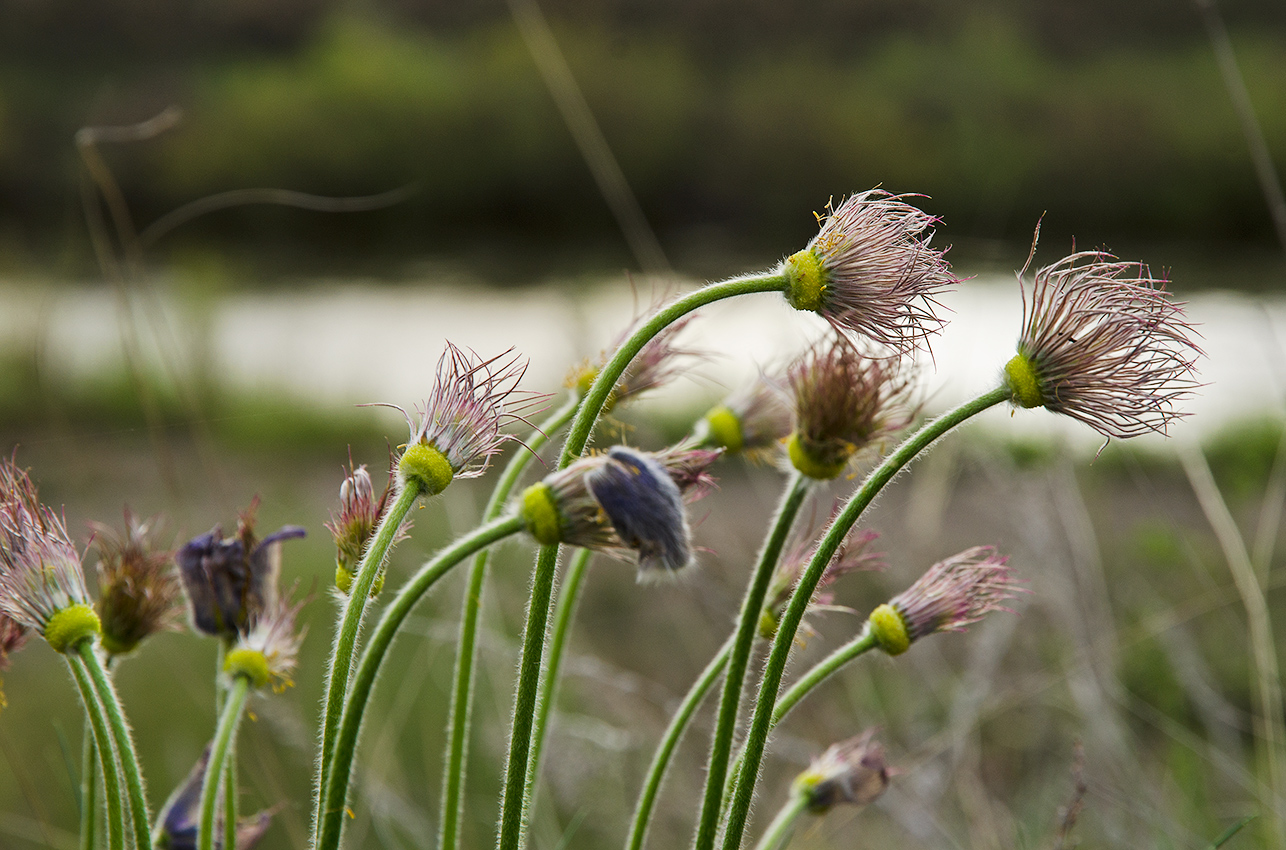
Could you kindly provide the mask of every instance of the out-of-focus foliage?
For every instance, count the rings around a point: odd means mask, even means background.
[[[808,214],[839,189],[884,188],[928,193],[954,235],[1012,239],[1028,234],[1037,216],[1050,209],[1050,233],[1070,231],[1092,241],[1124,236],[1270,240],[1271,233],[1245,144],[1195,12],[1181,4],[939,3],[639,3],[543,2],[571,68],[644,210],[663,238],[712,229],[791,244],[813,227]],[[179,129],[150,142],[106,151],[143,223],[202,194],[256,185],[327,194],[369,194],[413,182],[420,189],[411,200],[383,212],[340,217],[254,209],[221,213],[184,229],[168,242],[247,239],[401,255],[490,237],[616,239],[616,227],[504,4],[396,3],[355,16],[321,0],[179,9],[118,0],[89,8],[17,2],[0,11],[0,239],[18,253],[77,227],[73,133],[85,123],[132,123],[176,103],[187,115]],[[1279,162],[1286,157],[1286,15],[1276,3],[1227,4],[1238,59],[1269,143]]]

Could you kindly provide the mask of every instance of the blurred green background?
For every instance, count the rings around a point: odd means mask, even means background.
[[[336,279],[380,287],[554,284],[569,297],[640,267],[711,279],[770,263],[803,245],[828,199],[873,186],[922,194],[961,274],[1006,272],[1022,264],[1038,218],[1051,251],[1102,245],[1173,271],[1177,288],[1280,293],[1286,269],[1243,133],[1197,9],[1184,1],[844,0],[545,0],[540,7],[647,227],[625,233],[576,140],[505,3],[298,1],[166,4],[140,0],[0,0],[0,273],[10,292],[114,288],[126,308],[100,316],[128,353],[74,382],[48,356],[41,321],[0,351],[0,446],[28,467],[81,540],[88,521],[164,511],[177,542],[234,519],[258,492],[262,530],[303,523],[311,536],[285,548],[285,577],[317,590],[297,688],[254,705],[243,748],[244,807],[280,807],[263,848],[303,848],[323,654],[330,640],[332,552],[324,527],[348,453],[377,470],[405,432],[397,414],[327,408],[283,393],[221,381],[212,359],[156,367],[128,352],[131,338],[167,330],[148,310],[165,298],[203,318],[240,290],[305,290]],[[773,745],[758,824],[765,824],[792,775],[826,745],[877,723],[899,776],[879,806],[800,829],[798,847],[1017,848],[1055,847],[1062,809],[1074,800],[1076,744],[1084,746],[1085,809],[1074,831],[1090,847],[1200,848],[1243,815],[1265,811],[1255,773],[1261,749],[1245,619],[1221,550],[1174,455],[1113,445],[1096,462],[1063,446],[971,431],[899,480],[870,517],[892,569],[847,579],[839,600],[862,612],[902,589],[930,563],[971,545],[993,543],[1009,554],[1034,591],[1019,617],[997,616],[965,636],[936,637],[895,662],[866,658],[793,716]],[[616,847],[652,747],[676,702],[725,636],[782,477],[775,469],[721,464],[722,490],[696,507],[702,568],[679,584],[641,588],[620,564],[596,564],[577,623],[532,835],[540,849]],[[351,847],[432,847],[452,646],[462,583],[457,575],[424,603],[383,684],[362,750]],[[80,709],[58,658],[34,641],[3,675],[9,706],[0,712],[0,848],[73,848]],[[213,647],[189,635],[161,635],[121,667],[120,688],[137,732],[154,807],[186,773],[211,731]],[[265,186],[330,196],[366,196],[406,187],[406,197],[382,209],[337,214],[255,204],[220,210],[186,223],[143,247],[119,236],[98,190],[87,209],[106,218],[107,274],[94,253],[82,200],[88,176],[73,139],[80,128],[135,124],[173,106],[183,111],[178,125],[144,142],[98,144],[138,232],[185,203],[230,190]],[[531,550],[525,543],[503,548],[489,592],[465,847],[490,846]],[[1279,411],[1203,436],[1216,479],[1253,554],[1273,616],[1282,621],[1280,523],[1286,473]],[[1271,158],[1286,163],[1286,6],[1275,0],[1220,4]],[[394,581],[475,521],[488,485],[460,483],[416,515],[415,534],[395,555]],[[684,847],[702,778],[708,707],[675,764],[650,847]],[[641,404],[616,434],[651,448],[682,435],[698,410]],[[859,620],[835,613],[801,651],[812,661],[846,638]],[[1230,848],[1273,846],[1253,825]],[[378,369],[388,340],[370,339],[370,369]],[[822,517],[844,482],[816,499]],[[212,334],[199,320],[168,331]]]
[[[994,257],[998,243],[1023,246],[1044,211],[1046,237],[1137,253],[1149,242],[1204,256],[1214,273],[1266,261],[1280,277],[1272,227],[1238,121],[1195,6],[1181,0],[1055,2],[906,0],[742,2],[723,0],[549,0],[541,4],[568,65],[662,248],[679,271],[719,274],[727,256],[752,265],[772,260],[808,236],[827,199],[874,186],[928,195],[960,262]],[[174,105],[184,111],[180,125],[148,142],[103,147],[140,227],[193,198],[233,189],[271,186],[327,195],[366,196],[407,185],[412,197],[383,211],[338,216],[260,207],[224,211],[194,222],[160,241],[155,262],[182,262],[209,250],[250,263],[257,284],[300,271],[358,269],[400,274],[428,255],[453,255],[502,280],[530,281],[543,270],[618,269],[634,261],[504,2],[336,2],[332,0],[175,4],[125,0],[9,0],[0,10],[0,267],[35,268],[80,277],[95,270],[76,199],[81,168],[71,139],[82,126],[134,124]],[[1231,0],[1220,5],[1263,133],[1278,163],[1286,157],[1286,11],[1277,0]],[[1263,276],[1223,275],[1245,287]]]

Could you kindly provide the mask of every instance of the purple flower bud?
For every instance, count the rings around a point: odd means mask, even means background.
[[[530,533],[545,545],[558,543],[589,548],[617,556],[632,548],[636,551],[641,576],[680,569],[692,561],[690,537],[683,506],[685,499],[698,498],[714,484],[706,470],[720,452],[677,447],[652,454],[617,445],[604,454],[591,455],[549,475],[523,492],[518,509]]]
[[[286,526],[259,542],[253,534],[254,515],[258,502],[257,498],[241,517],[237,536],[224,539],[220,525],[186,544],[174,555],[189,599],[194,626],[201,633],[230,639],[247,632],[256,616],[275,602],[280,564],[280,544],[282,540],[305,537],[305,529],[295,526]]]
[[[156,847],[160,850],[196,850],[199,825],[201,788],[210,753],[208,744],[203,753],[183,782],[175,790],[165,804],[158,817],[158,830],[154,835]],[[272,812],[266,810],[238,821],[236,832],[236,850],[250,850],[260,839],[271,823]],[[214,832],[214,847],[221,850],[224,833],[222,818],[224,806],[218,805],[216,809],[216,822]]]
[[[659,568],[673,572],[688,566],[693,558],[681,491],[663,466],[647,454],[622,446],[614,446],[608,452],[606,462],[586,473],[586,485],[608,518],[623,544],[637,551],[638,564],[641,574]]]

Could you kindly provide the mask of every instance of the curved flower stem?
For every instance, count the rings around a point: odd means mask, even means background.
[[[878,646],[878,639],[869,630],[865,630],[854,639],[838,648],[800,677],[776,702],[769,727],[770,732],[806,695],[854,658]],[[735,759],[723,792],[723,804],[725,811],[730,803],[732,795],[744,758],[744,751]]]
[[[546,629],[557,564],[559,546],[541,546],[535,563],[517,684],[497,846],[501,850],[517,850],[522,841],[530,741],[535,712]],[[709,285],[679,298],[661,309],[641,325],[621,346],[600,370],[579,409],[561,453],[558,468],[563,469],[580,456],[607,399],[629,363],[645,344],[668,325],[706,304],[739,295],[784,290],[787,282],[785,275],[774,270],[735,278]]]
[[[413,478],[404,485],[382,519],[360,563],[341,617],[333,648],[328,661],[327,680],[327,696],[323,711],[321,749],[315,783],[316,799],[321,799],[333,752],[335,739],[348,686],[358,635],[371,590],[380,568],[408,512],[422,491]]]
[[[555,605],[554,620],[545,669],[540,682],[526,781],[527,811],[523,818],[528,819],[535,804],[535,792],[544,740],[554,700],[567,638],[575,611],[580,591],[593,551],[589,549],[579,549],[569,565]]]
[[[626,845],[627,850],[641,850],[645,840],[652,810],[669,762],[691,718],[702,701],[724,670],[731,654],[735,637],[735,632],[725,642],[688,691],[666,730],[654,754],[637,803]]]
[[[98,758],[92,725],[87,714],[84,724],[82,748],[82,762],[80,808],[80,850],[96,850],[95,834],[97,811],[98,769]]]
[[[743,690],[746,671],[761,615],[768,587],[791,527],[808,491],[810,479],[796,470],[790,478],[768,536],[765,541],[743,601],[733,646],[729,659],[715,728],[711,743],[703,802],[695,843],[698,848],[713,848],[718,828],[721,803]]]
[[[438,847],[442,850],[456,850],[459,843],[459,829],[462,812],[472,701],[478,623],[490,551],[485,549],[476,555],[471,567],[462,609],[454,676],[447,753],[445,763]],[[516,452],[505,467],[494,489],[483,515],[484,523],[499,516],[512,490],[530,461],[550,437],[568,423],[579,405],[579,399],[573,395],[557,410],[543,421],[525,442],[527,451]]]
[[[215,842],[216,812],[219,789],[226,771],[226,761],[233,744],[248,696],[250,683],[244,676],[235,676],[228,690],[202,783],[200,803],[200,817],[198,831],[197,850],[214,850]]]
[[[778,850],[785,847],[793,831],[795,820],[808,808],[808,801],[805,796],[792,793],[790,799],[779,811],[757,845],[755,850]]]
[[[817,584],[843,538],[873,499],[903,467],[938,438],[969,418],[1011,397],[1011,391],[1003,385],[926,423],[899,446],[872,472],[832,522],[800,580],[782,617],[766,663],[754,712],[744,746],[742,763],[725,825],[723,850],[735,850],[740,846],[781,681],[796,632]]]
[[[478,551],[523,529],[523,521],[517,516],[505,516],[484,524],[456,541],[422,566],[399,591],[382,615],[361,655],[349,692],[344,702],[330,768],[325,780],[325,795],[318,800],[319,835],[316,845],[319,850],[334,850],[338,847],[356,744],[365,710],[381,665],[396,634],[405,619],[424,594],[453,567]]]
[[[873,633],[865,630],[855,638],[837,649],[802,675],[786,692],[777,699],[773,711],[770,728],[776,726],[806,695],[853,659],[878,646],[878,640]]]
[[[107,844],[108,850],[125,850],[124,815],[119,777],[116,770],[114,750],[105,711],[95,691],[91,677],[81,656],[74,650],[64,654],[80,693],[92,731],[102,770],[104,797],[108,827]]]
[[[75,651],[84,664],[97,697],[102,704],[109,731],[112,735],[120,768],[124,778],[135,840],[138,847],[148,848],[150,839],[150,821],[142,779],[131,735],[118,699],[101,659],[95,650],[93,640],[79,642]]]

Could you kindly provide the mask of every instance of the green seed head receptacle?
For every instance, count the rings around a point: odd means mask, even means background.
[[[562,524],[553,493],[548,485],[541,481],[527,488],[522,495],[520,505],[520,515],[526,526],[527,531],[539,542],[544,545],[553,545],[562,541]]]
[[[246,678],[254,688],[262,688],[268,685],[272,679],[271,669],[267,659],[262,652],[254,649],[239,647],[229,651],[225,657],[224,670],[229,676]]]
[[[886,603],[874,609],[868,619],[869,627],[879,642],[881,648],[889,655],[898,655],[903,653],[910,647],[911,637],[903,616],[892,606]]]
[[[76,604],[55,613],[49,618],[44,630],[44,637],[52,648],[58,652],[66,652],[74,649],[84,640],[93,638],[101,633],[101,624],[98,615],[89,604]]]
[[[1012,393],[1012,400],[1016,405],[1026,408],[1044,407],[1045,402],[1040,386],[1039,376],[1031,360],[1021,353],[1014,356],[1004,367],[1006,382]]]
[[[403,484],[409,486],[417,486],[425,496],[433,496],[443,492],[453,479],[454,472],[446,456],[432,445],[425,443],[414,443],[406,448],[398,463],[398,471]]]
[[[805,249],[792,255],[783,262],[783,269],[787,278],[785,294],[788,303],[795,309],[816,312],[821,309],[826,288],[826,273],[815,250]]]

